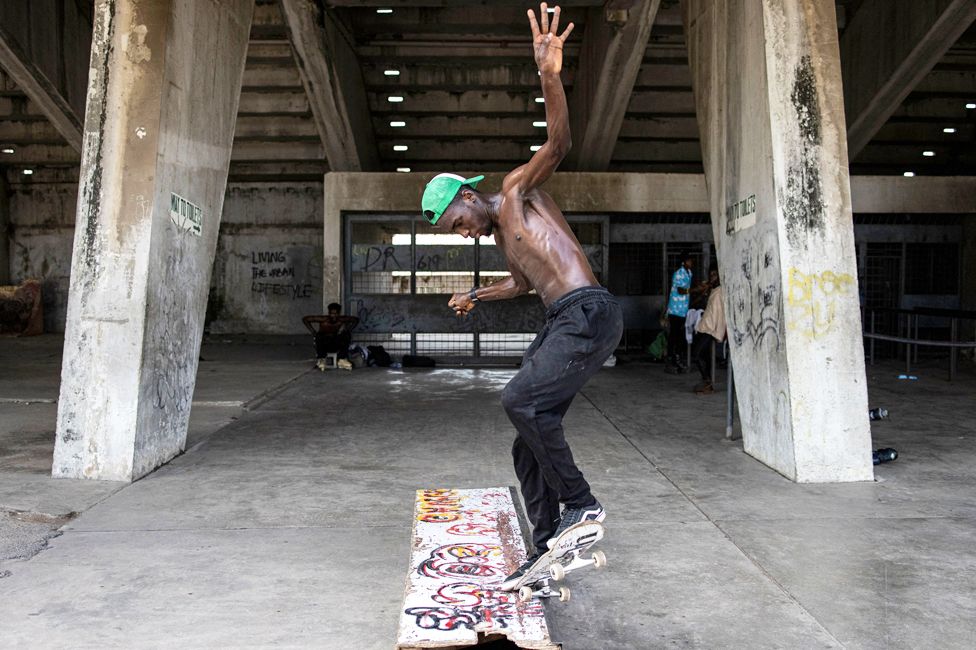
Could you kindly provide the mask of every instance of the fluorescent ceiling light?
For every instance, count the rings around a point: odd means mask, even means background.
[[[933,157],[936,155],[934,151],[923,151],[922,155],[926,157]]]
[[[15,153],[15,149],[8,147],[6,147],[2,149],[2,153],[7,154],[11,154]]]
[[[388,102],[394,103],[398,103],[403,102],[403,97],[401,96],[389,96],[388,98]]]
[[[956,129],[953,127],[947,127],[943,129],[943,132],[947,134],[952,134],[956,132]]]
[[[407,151],[409,146],[405,145],[394,145],[392,150],[399,152]]]
[[[403,127],[407,126],[405,121],[391,121],[389,124],[390,126],[396,128]]]
[[[534,101],[537,103],[544,103],[545,101],[544,97],[536,97]]]
[[[976,103],[967,103],[966,106],[967,109],[976,109]]]
[[[543,128],[547,127],[547,122],[545,121],[535,121],[532,123],[533,127],[539,127]]]
[[[388,69],[384,70],[384,75],[387,76],[398,76],[400,75],[400,71],[396,69]]]
[[[376,11],[377,14],[391,14],[393,13],[393,9],[391,8],[377,8]]]
[[[909,171],[905,172],[904,172],[903,176],[908,177],[914,177],[916,173]]]
[[[31,169],[24,169],[22,173],[25,175],[31,175],[35,172]]]
[[[530,150],[534,152],[538,151],[541,149],[541,145],[532,145],[531,147],[530,145]]]
[[[407,173],[411,171],[411,167],[399,167],[395,169],[397,170],[395,171],[400,172]]]

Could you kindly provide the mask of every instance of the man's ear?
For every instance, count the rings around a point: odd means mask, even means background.
[[[462,199],[470,203],[473,203],[475,199],[474,193],[469,189],[462,189]]]

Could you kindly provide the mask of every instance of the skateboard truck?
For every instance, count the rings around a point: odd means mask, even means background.
[[[591,565],[598,569],[604,568],[607,564],[607,558],[602,550],[596,550],[591,553],[589,558],[584,558],[580,555],[588,546],[576,547],[569,551],[566,555],[557,558],[548,566],[548,574],[533,583],[524,585],[518,589],[518,598],[520,602],[527,602],[534,597],[541,598],[558,597],[560,602],[568,602],[572,596],[569,587],[562,586],[555,590],[551,583],[563,580],[568,572]],[[602,538],[602,532],[598,538]]]
[[[518,592],[518,600],[524,603],[530,601],[533,597],[540,598],[545,598],[558,597],[560,602],[568,602],[571,597],[571,592],[569,588],[564,586],[559,587],[558,591],[553,590],[550,583],[550,579],[544,579],[535,584],[535,587],[528,585],[521,587]]]

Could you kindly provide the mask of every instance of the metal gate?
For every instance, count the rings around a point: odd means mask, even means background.
[[[393,355],[418,354],[453,363],[510,363],[520,358],[544,322],[544,308],[535,294],[508,300],[480,304],[467,318],[457,318],[447,304],[452,293],[469,291],[473,286],[485,286],[508,275],[504,257],[490,237],[476,240],[436,232],[430,225],[412,215],[344,214],[344,312],[360,319],[353,341],[369,345],[381,345]],[[605,215],[593,216],[577,215],[567,217],[600,283],[606,285],[609,220]]]

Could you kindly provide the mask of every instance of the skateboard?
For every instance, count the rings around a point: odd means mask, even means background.
[[[558,597],[561,602],[569,602],[571,595],[570,589],[564,586],[554,589],[550,583],[563,580],[568,573],[591,565],[599,569],[605,567],[607,563],[606,555],[600,550],[596,550],[584,558],[582,554],[604,537],[605,529],[599,521],[585,521],[574,525],[564,531],[555,541],[550,550],[539,558],[518,582],[514,590],[518,591],[518,600],[525,603],[535,597],[541,598]]]

